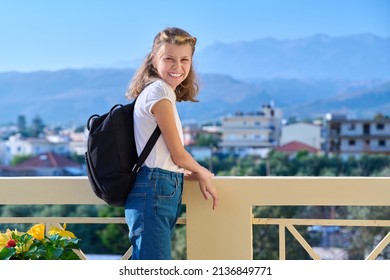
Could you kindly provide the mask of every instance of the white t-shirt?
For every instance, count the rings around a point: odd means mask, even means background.
[[[147,86],[140,94],[135,105],[134,114],[134,132],[138,156],[141,153],[147,142],[157,125],[154,115],[152,113],[152,109],[155,104],[162,99],[166,99],[171,102],[177,129],[183,146],[183,132],[176,106],[176,95],[172,88],[165,82],[161,80],[156,80],[156,81]],[[148,167],[153,168],[157,167],[163,169],[175,172],[184,172],[184,170],[174,163],[172,159],[166,144],[162,135],[161,135],[144,163]]]

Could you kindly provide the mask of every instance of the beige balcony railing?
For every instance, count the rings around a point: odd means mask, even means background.
[[[279,226],[279,259],[286,259],[286,242],[285,233],[287,228],[313,259],[321,259],[315,251],[295,228],[296,225],[335,225],[344,226],[381,227],[390,228],[390,218],[385,220],[292,219],[253,217],[253,206],[390,206],[390,178],[376,177],[216,177],[213,181],[218,190],[220,198],[220,207],[216,210],[212,210],[211,201],[204,201],[196,182],[185,182],[183,201],[186,205],[186,218],[179,221],[186,224],[187,259],[210,260],[214,259],[223,260],[250,260],[253,256],[253,241],[252,233],[253,225],[266,225],[273,224]],[[103,202],[94,196],[86,177],[0,177],[0,205],[77,204],[103,204]],[[0,217],[0,223],[44,223],[48,224],[67,223],[96,223],[100,224],[119,223],[125,223],[124,218],[78,217]],[[375,259],[390,242],[390,231],[377,245],[373,251],[367,255],[367,259]],[[127,259],[131,254],[130,248],[122,258]],[[81,258],[86,258],[84,254],[80,251]]]

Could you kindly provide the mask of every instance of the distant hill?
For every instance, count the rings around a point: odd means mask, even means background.
[[[296,115],[300,112],[304,112],[311,117],[316,115],[321,116],[329,112],[346,114],[353,118],[370,118],[379,113],[390,116],[390,81],[389,81],[367,89],[362,89],[349,92],[331,97],[304,103],[300,105],[296,104],[288,106],[288,110],[292,115]]]
[[[202,102],[191,104],[186,102],[179,104],[179,111],[183,119],[201,121],[218,120],[222,116],[240,111],[244,112],[257,111],[262,105],[272,102],[278,107],[283,109],[285,117],[294,116],[303,118],[317,116],[333,111],[346,112],[352,116],[363,117],[371,116],[380,111],[386,115],[390,115],[390,95],[389,91],[390,71],[390,39],[368,34],[337,37],[319,35],[303,38],[280,40],[272,38],[265,38],[249,42],[239,42],[227,44],[216,43],[196,52],[195,61],[196,67],[200,73],[201,89],[198,99]],[[49,124],[62,123],[84,124],[89,116],[95,113],[102,114],[115,104],[127,102],[124,96],[128,84],[135,71],[132,68],[114,69],[68,69],[57,71],[41,71],[26,73],[11,72],[7,73],[0,73],[0,124],[15,122],[18,115],[24,115],[30,120],[37,115]]]
[[[248,42],[222,43],[216,43],[198,51],[196,55],[199,70],[203,73],[223,73],[239,79],[266,79],[275,78],[312,79],[346,79],[350,80],[383,78],[390,79],[390,37],[384,38],[369,34],[361,34],[335,37],[320,34],[309,37],[281,40],[270,37]]]
[[[203,122],[213,120],[219,120],[221,116],[232,114],[239,111],[244,112],[258,111],[261,106],[270,102],[274,102],[276,106],[283,109],[285,117],[293,116],[304,117],[309,117],[334,111],[344,111],[357,116],[370,116],[380,111],[385,115],[390,115],[390,79],[386,82],[380,80],[350,81],[326,79],[322,80],[306,79],[268,79],[245,82],[222,74],[200,74],[201,90],[198,98],[200,102],[196,103],[182,102],[178,106],[182,119]],[[29,121],[38,114],[46,124],[67,124],[72,123],[76,125],[85,124],[89,116],[95,113],[101,114],[105,112],[115,104],[127,102],[124,96],[128,84],[134,72],[130,69],[68,69],[59,71],[43,71],[27,73],[0,73],[0,124],[15,123],[18,115],[25,115]]]
[[[112,69],[85,69],[81,70],[68,69],[59,71],[44,71],[25,73],[12,72],[6,73],[0,73],[0,109],[1,123],[11,122],[15,122],[18,115],[24,115],[30,119],[38,115],[47,123],[75,123],[80,124],[85,122],[89,115],[96,113],[104,113],[111,106],[117,103],[122,103],[127,102],[124,95],[128,83],[134,72],[133,70],[128,69],[124,70]]]

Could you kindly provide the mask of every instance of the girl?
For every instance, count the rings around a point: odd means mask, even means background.
[[[143,64],[135,75],[126,94],[128,98],[138,97],[135,107],[134,116],[134,131],[138,153],[140,153],[156,126],[161,128],[161,135],[137,176],[133,189],[128,196],[125,208],[125,215],[129,230],[129,234],[133,247],[132,259],[171,259],[171,239],[176,222],[180,213],[183,183],[183,178],[199,181],[200,190],[206,199],[213,198],[212,208],[216,209],[218,205],[218,194],[211,182],[213,174],[197,163],[184,148],[182,127],[176,108],[176,101],[188,101],[197,102],[195,98],[198,92],[198,85],[192,63],[196,42],[196,38],[180,28],[168,28],[156,34],[151,52],[147,56]]]

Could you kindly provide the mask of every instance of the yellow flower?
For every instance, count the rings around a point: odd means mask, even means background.
[[[56,227],[52,227],[51,230],[50,229],[48,233],[49,235],[53,235],[57,234],[63,237],[74,238],[76,238],[74,234],[72,232],[64,230],[66,229],[66,224],[67,223],[63,224],[63,229],[60,229]]]
[[[0,233],[0,251],[6,246],[8,241],[12,239],[12,234],[14,233],[19,236],[23,235],[23,233],[16,230],[12,231],[9,229],[8,230],[7,228],[6,233]]]
[[[40,240],[44,239],[45,235],[45,227],[43,223],[39,224],[37,224],[32,227],[27,233],[37,239]]]
[[[0,251],[6,246],[7,242],[11,239],[9,235],[1,233],[0,234]]]
[[[18,236],[22,236],[24,233],[25,232],[20,232],[16,229],[12,231],[9,229],[8,230],[7,228],[6,233],[10,238],[12,238],[12,234],[14,234]]]

